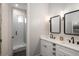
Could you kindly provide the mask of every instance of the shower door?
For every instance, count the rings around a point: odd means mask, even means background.
[[[26,21],[25,17],[25,13],[19,10],[15,9],[13,11],[13,50],[15,50],[21,48],[23,46],[25,46],[25,41],[24,43],[25,37],[25,26],[24,28],[25,24],[25,19]]]

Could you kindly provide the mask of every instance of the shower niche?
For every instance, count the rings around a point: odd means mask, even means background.
[[[67,34],[75,35],[79,35],[79,10],[77,10],[75,11],[69,12],[65,14],[64,15],[64,33]]]

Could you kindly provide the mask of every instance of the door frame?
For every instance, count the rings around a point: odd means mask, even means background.
[[[12,17],[13,16],[12,11],[13,11],[13,7],[8,4],[4,3],[1,5],[1,11],[4,11],[4,12],[2,12],[2,23],[6,23],[7,29],[6,28],[4,28],[5,27],[5,24],[3,24],[1,25],[1,29],[2,31],[1,31],[2,34],[1,34],[2,43],[1,43],[1,54],[2,56],[10,56],[11,55],[12,56],[13,53],[13,49],[12,49],[13,47],[12,47],[12,27],[11,27],[12,26],[11,23],[12,23],[12,19],[14,18]],[[27,33],[26,33],[26,47],[27,47],[26,50],[27,50],[28,47],[27,46],[28,46],[27,43],[28,41],[27,41]],[[5,18],[9,18],[7,19],[8,22],[6,23],[5,19],[6,20],[4,17],[4,16],[6,14],[6,16],[9,16]],[[6,34],[9,34],[9,35],[5,35],[5,33],[4,34],[5,30],[7,31]],[[27,10],[25,10],[26,11],[26,13],[25,13],[26,15],[25,16],[26,18],[28,18],[26,17],[27,16]],[[26,23],[26,27],[25,28],[26,28],[26,32],[27,32],[27,23]],[[5,44],[7,40],[7,43],[8,45]],[[26,52],[26,55],[28,55],[28,53]],[[11,31],[9,31],[9,29],[11,30]],[[4,37],[7,37],[7,38],[4,38]],[[8,36],[10,36],[9,38]],[[5,49],[6,51],[4,51]],[[11,14],[9,15],[9,14]],[[8,29],[8,28],[10,28]],[[9,32],[11,32],[9,33]],[[5,40],[6,39],[6,41]],[[7,9],[7,10],[6,10]],[[4,12],[5,12],[5,13]],[[11,16],[11,17],[10,17]],[[4,26],[4,27],[3,26]],[[9,31],[9,32],[8,32]],[[7,50],[6,49],[7,49]]]
[[[18,8],[12,7],[11,9],[12,13],[11,11],[12,15],[11,14],[12,18],[12,23],[13,21],[13,9],[20,10],[20,11],[24,11],[25,12],[25,16],[27,20],[26,13],[27,15],[26,10],[23,10]],[[25,32],[28,32],[26,31],[27,29],[27,22],[26,24],[25,22],[24,27]],[[26,52],[27,50],[27,37],[26,39]],[[12,49],[12,53],[13,55],[13,51]],[[27,36],[27,35],[28,34],[24,35]],[[13,48],[13,43],[12,46]],[[26,26],[26,27],[25,28],[25,26]],[[26,29],[26,30],[25,31],[25,29]],[[26,54],[27,56],[27,53]]]

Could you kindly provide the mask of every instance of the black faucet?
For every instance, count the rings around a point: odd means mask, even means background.
[[[54,39],[57,38],[52,35],[54,34],[50,34],[50,38]]]
[[[53,36],[54,35],[50,34],[50,38],[53,38]]]
[[[74,45],[74,37],[71,37],[72,42]]]

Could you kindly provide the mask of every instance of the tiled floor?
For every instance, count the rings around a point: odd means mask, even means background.
[[[19,52],[13,53],[13,56],[26,56],[26,50],[24,50]]]

